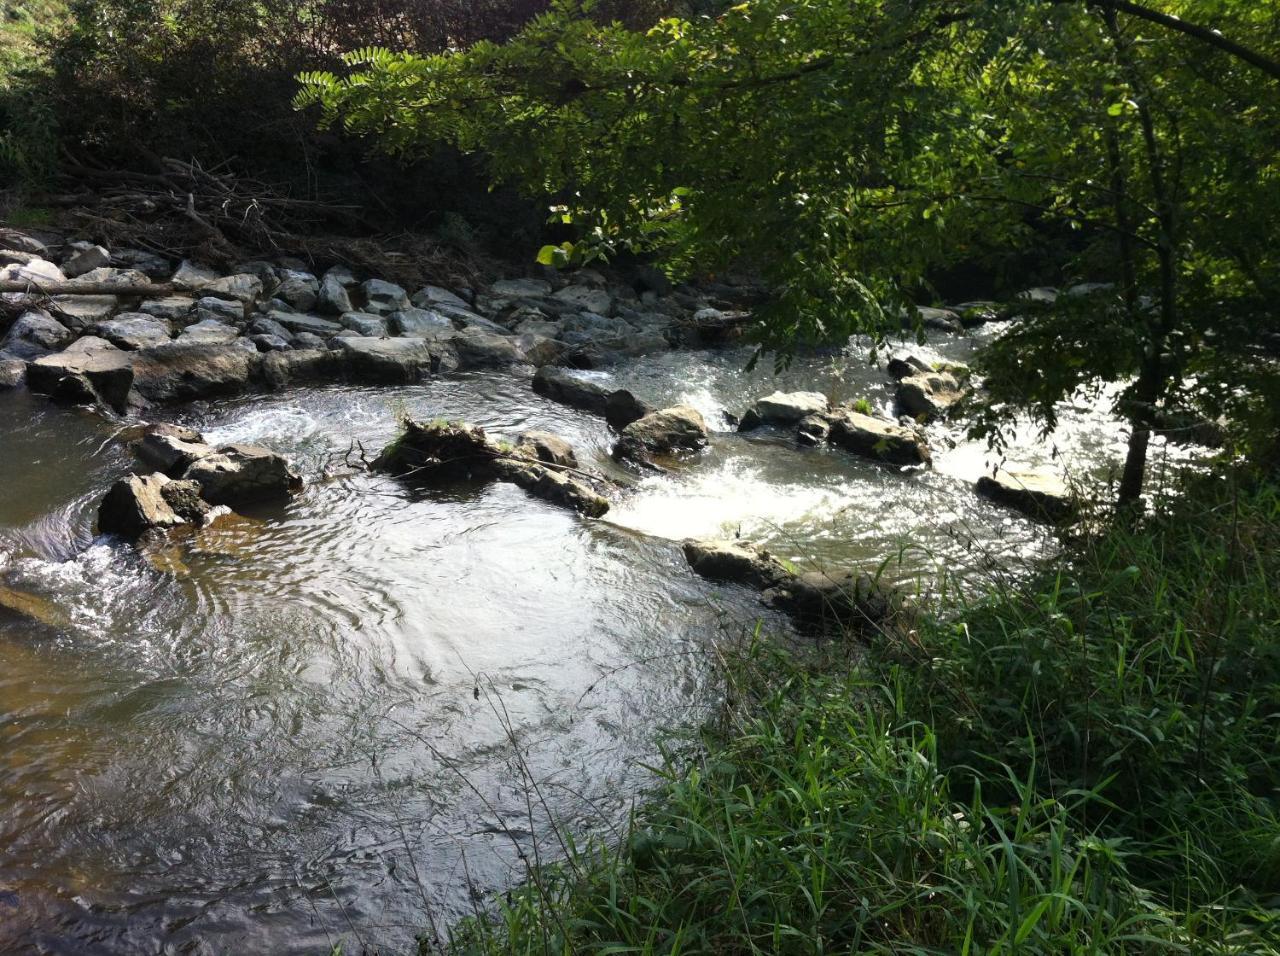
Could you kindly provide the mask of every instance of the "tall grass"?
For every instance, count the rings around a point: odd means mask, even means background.
[[[727,668],[725,710],[694,749],[670,755],[620,845],[570,846],[570,858],[506,898],[492,917],[457,926],[449,946],[460,953],[1280,953],[1276,892],[1280,887],[1280,823],[1277,819],[1280,595],[1280,495],[1274,485],[1198,484],[1171,510],[1136,528],[1115,527],[1075,540],[1063,555],[1020,584],[997,585],[980,599],[935,609],[908,632],[881,635],[856,666],[830,656],[791,656],[760,640]]]

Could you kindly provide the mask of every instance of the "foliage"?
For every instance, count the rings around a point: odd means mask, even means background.
[[[48,81],[36,44],[39,30],[59,21],[64,12],[62,0],[30,0],[30,2],[0,2],[0,182],[29,186],[43,182],[51,173],[56,163],[57,125],[52,104],[42,89]]]
[[[369,48],[349,54],[345,76],[319,70],[302,75],[301,106],[319,105],[324,120],[373,136],[392,154],[416,156],[448,144],[485,155],[494,177],[565,204],[568,216],[616,245],[660,249],[675,267],[747,265],[771,280],[777,298],[760,328],[764,345],[785,351],[797,342],[896,329],[903,311],[937,271],[1020,249],[1046,235],[1068,235],[1060,274],[1110,281],[1109,293],[1034,317],[991,354],[991,432],[1013,407],[1028,409],[1052,428],[1055,404],[1087,384],[1129,380],[1118,406],[1136,425],[1122,498],[1137,497],[1151,422],[1160,407],[1191,407],[1209,415],[1229,413],[1274,434],[1275,378],[1257,346],[1276,325],[1273,304],[1280,277],[1272,236],[1280,225],[1280,5],[1171,0],[1146,5],[1046,0],[971,3],[954,0],[750,0],[711,16],[664,19],[647,31],[599,22],[589,0],[559,0],[511,41],[429,56]],[[1222,35],[1243,39],[1275,76],[1216,44]],[[1212,23],[1194,37],[1170,24]]]
[[[560,867],[543,872],[501,906],[495,920],[464,923],[453,940],[454,952],[979,953],[1280,953],[1274,898],[1280,875],[1280,820],[1277,816],[1280,597],[1271,585],[1279,571],[1280,491],[1274,486],[1235,488],[1222,482],[1135,530],[1114,529],[1074,544],[1064,556],[1020,583],[1006,583],[907,634],[887,635],[856,665],[832,657],[798,658],[760,645],[730,666],[726,710],[695,757],[669,759],[654,798],[639,809],[621,846],[578,851]]]

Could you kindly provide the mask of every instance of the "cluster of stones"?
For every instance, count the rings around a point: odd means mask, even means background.
[[[11,232],[0,234],[0,282],[29,284],[32,291],[74,279],[75,286],[120,294],[55,294],[44,308],[29,308],[0,338],[0,384],[13,386],[25,379],[31,389],[76,402],[94,401],[121,412],[158,403],[235,394],[251,388],[279,389],[290,384],[339,380],[402,383],[440,372],[516,365],[595,367],[622,357],[717,340],[742,327],[749,314],[723,309],[722,290],[670,289],[660,275],[641,270],[632,286],[611,285],[600,273],[583,268],[569,277],[500,280],[484,290],[452,290],[430,284],[413,293],[378,278],[361,281],[343,266],[315,275],[297,260],[244,262],[225,274],[187,260],[177,266],[148,253],[71,242],[56,255],[35,239]],[[14,302],[31,301],[16,292]]]
[[[136,542],[150,533],[187,526],[202,527],[216,517],[218,505],[230,509],[288,495],[301,487],[302,481],[284,458],[263,447],[246,444],[233,444],[214,448],[193,430],[165,424],[144,425],[131,445],[140,464],[151,472],[127,476],[114,484],[104,498],[98,512],[98,531]]]
[[[609,488],[608,481],[580,470],[576,454],[569,443],[551,433],[532,431],[522,434],[514,446],[507,446],[488,437],[483,428],[468,423],[447,421],[420,422],[406,421],[403,433],[379,455],[373,464],[374,469],[429,485],[460,481],[503,481],[515,484],[534,496],[590,517],[600,517],[609,511],[610,500],[596,488]]]

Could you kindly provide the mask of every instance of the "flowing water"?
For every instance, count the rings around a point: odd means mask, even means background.
[[[169,414],[215,441],[256,441],[290,456],[307,478],[306,491],[287,503],[224,519],[145,558],[92,530],[97,499],[131,464],[110,422],[18,392],[0,394],[0,582],[47,601],[47,628],[0,617],[0,952],[117,953],[325,952],[337,940],[407,952],[415,934],[473,911],[524,871],[522,862],[556,855],[547,820],[606,834],[644,788],[660,729],[694,722],[714,698],[707,665],[718,647],[756,625],[786,635],[788,622],[761,609],[755,594],[695,579],[678,550],[682,537],[742,534],[801,564],[872,569],[893,555],[885,575],[918,586],[949,570],[1009,563],[1048,547],[1043,531],[970,491],[987,462],[986,448],[935,427],[935,469],[904,474],[828,450],[798,450],[782,435],[736,436],[724,418],[775,387],[815,389],[888,407],[892,392],[862,354],[804,356],[782,375],[742,371],[747,351],[655,355],[599,377],[658,404],[693,403],[717,431],[711,449],[676,475],[643,479],[603,521],[585,521],[503,484],[424,491],[345,467],[392,438],[398,416],[463,418],[509,438],[535,426],[567,437],[585,464],[617,475],[604,422],[534,396],[525,374],[485,373],[390,389],[322,388],[179,409]],[[1059,451],[1071,466],[1094,475],[1114,464],[1125,436],[1103,410],[1069,409],[1056,449],[1024,436],[1018,460],[1042,464]],[[964,360],[975,342],[952,341],[948,357]]]

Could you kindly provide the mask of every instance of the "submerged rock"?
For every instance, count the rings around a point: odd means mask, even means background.
[[[1070,519],[1076,510],[1075,499],[1065,482],[1055,475],[1043,472],[999,469],[994,475],[983,475],[974,486],[978,494],[1013,508],[1034,519],[1051,523],[1058,523]]]
[[[682,547],[685,557],[694,572],[711,580],[746,585],[762,591],[775,587],[790,578],[793,573],[765,549],[749,542],[734,540],[705,539],[685,541]]]
[[[842,408],[831,414],[828,441],[836,446],[859,455],[897,465],[917,465],[930,463],[931,455],[928,446],[917,432],[891,422],[865,415],[847,408]]]
[[[599,415],[605,415],[611,391],[596,383],[587,381],[572,375],[562,369],[554,367],[543,367],[535,374],[532,384],[533,390],[537,393],[560,403]]]
[[[0,584],[0,616],[15,617],[26,623],[57,630],[67,627],[70,623],[69,615],[60,607],[46,598],[2,584]]]
[[[187,469],[183,477],[198,484],[202,498],[212,503],[232,506],[285,496],[301,487],[302,480],[283,457],[263,447],[249,444],[233,444],[219,448],[215,453],[202,456]]]

